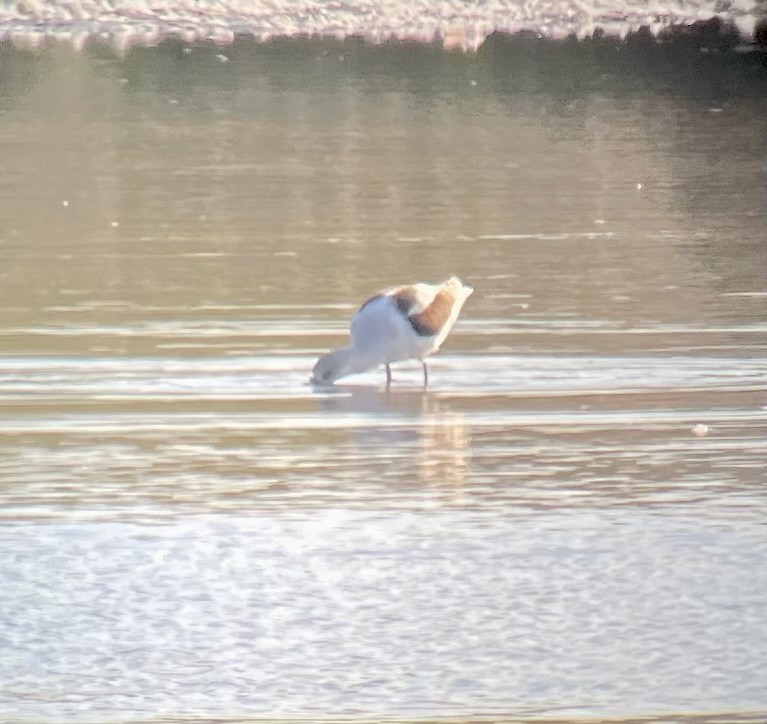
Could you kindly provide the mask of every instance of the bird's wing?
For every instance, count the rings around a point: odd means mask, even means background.
[[[454,323],[460,309],[471,290],[462,286],[459,280],[452,278],[439,285],[433,285],[422,283],[387,289],[375,294],[363,303],[352,319],[351,324],[352,337],[360,335],[381,334],[384,328],[389,328],[398,314],[406,320],[419,337],[445,337]]]
[[[406,317],[417,334],[423,337],[432,337],[438,335],[450,321],[456,301],[456,291],[451,284],[437,285],[417,284],[399,290],[397,294],[398,308]]]

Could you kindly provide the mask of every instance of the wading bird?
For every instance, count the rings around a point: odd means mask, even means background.
[[[464,286],[460,279],[454,276],[439,285],[420,283],[383,290],[364,302],[350,322],[351,344],[326,354],[317,361],[312,373],[311,383],[327,386],[348,375],[365,372],[383,364],[386,369],[386,388],[390,386],[392,377],[390,363],[412,359],[419,359],[423,365],[424,389],[428,384],[427,357],[438,350],[455,323],[463,305],[474,290],[469,286]]]

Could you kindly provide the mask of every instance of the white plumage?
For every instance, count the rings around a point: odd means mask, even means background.
[[[424,387],[429,382],[425,358],[438,350],[455,323],[463,305],[474,289],[463,285],[458,277],[452,277],[442,283],[435,285],[420,283],[383,290],[366,301],[354,315],[350,324],[351,344],[320,357],[313,370],[311,380],[314,384],[330,384],[347,375],[364,372],[383,364],[387,368],[387,388],[391,381],[390,363],[416,358],[422,362],[424,374]]]

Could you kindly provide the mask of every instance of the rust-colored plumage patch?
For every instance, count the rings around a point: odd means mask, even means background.
[[[442,289],[435,296],[430,304],[422,311],[418,314],[407,316],[417,334],[425,337],[437,335],[449,319],[456,299],[450,290]]]
[[[427,337],[436,336],[447,322],[450,317],[456,298],[450,289],[442,289],[437,293],[430,304],[419,313],[410,315],[410,312],[416,304],[416,296],[409,287],[403,287],[392,291],[379,293],[366,300],[360,307],[358,311],[362,311],[369,304],[386,296],[392,296],[400,313],[407,318],[416,333],[420,336]]]

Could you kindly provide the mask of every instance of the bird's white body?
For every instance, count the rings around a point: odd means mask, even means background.
[[[425,358],[438,350],[455,323],[463,305],[473,291],[471,287],[463,285],[457,277],[452,277],[441,284],[435,285],[421,283],[384,290],[367,300],[350,320],[351,344],[324,356],[316,363],[311,380],[319,384],[330,384],[347,375],[367,371],[383,364],[387,367],[387,385],[391,378],[389,364],[403,360],[416,359],[424,363],[424,374],[426,379]]]

